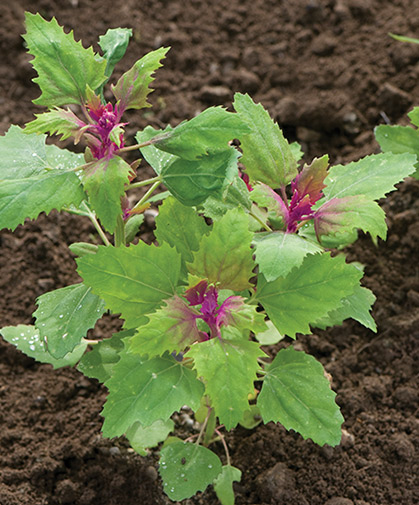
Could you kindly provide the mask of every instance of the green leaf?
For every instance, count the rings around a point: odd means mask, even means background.
[[[292,149],[284,137],[278,125],[270,117],[268,113],[261,104],[255,104],[249,96],[236,93],[233,105],[239,116],[251,128],[251,133],[239,137],[243,153],[242,162],[246,168],[246,172],[252,181],[260,181],[274,188],[288,184],[297,174],[297,166]]]
[[[144,221],[144,214],[133,214],[125,223],[125,242],[128,244],[132,242],[139,231],[141,226]]]
[[[117,155],[109,159],[104,158],[93,163],[83,172],[83,184],[93,208],[105,229],[111,233],[115,232],[118,216],[122,215],[121,202],[121,198],[125,193],[125,186],[129,181],[129,177],[131,173],[131,169],[130,165]]]
[[[80,181],[75,173],[58,170],[40,175],[19,179],[8,179],[0,183],[0,229],[7,228],[14,230],[19,224],[23,224],[25,218],[36,219],[41,212],[49,213],[53,209],[60,210],[71,205],[78,206],[85,197]]]
[[[96,254],[98,247],[97,245],[91,243],[81,242],[75,242],[77,243],[70,244],[69,247],[70,251],[76,256],[82,257],[83,256],[87,254]]]
[[[296,141],[289,144],[291,150],[294,158],[296,161],[296,162],[300,161],[303,157],[304,156],[304,152],[302,150],[301,145],[297,142]]]
[[[375,128],[375,137],[383,152],[391,152],[394,154],[410,153],[416,155],[419,159],[419,131],[408,126],[400,126],[380,125]],[[417,169],[413,176],[419,179],[419,163],[415,163]],[[414,114],[412,118],[416,118]],[[419,123],[419,119],[415,120]]]
[[[419,107],[415,107],[407,114],[412,123],[413,124],[417,127],[419,127]]]
[[[141,358],[137,355],[122,353],[118,362],[113,366],[113,375],[105,384],[110,391],[101,414],[105,419],[102,430],[105,437],[111,438],[122,435],[137,421],[144,427],[152,425],[157,420],[166,421],[176,411],[186,404],[194,410],[199,407],[204,388],[203,384],[196,378],[195,372],[187,368],[178,362],[171,356],[156,357],[148,360]]]
[[[266,323],[268,328],[265,331],[256,333],[255,337],[258,342],[262,345],[274,345],[283,339],[285,335],[281,335],[275,326],[269,319]]]
[[[137,422],[132,425],[125,434],[130,443],[131,447],[138,453],[143,456],[147,455],[146,449],[154,447],[167,438],[168,434],[174,430],[174,422],[170,419],[165,421],[159,420],[155,421],[151,426],[143,427],[141,424]]]
[[[288,430],[293,429],[302,435],[304,439],[310,438],[319,445],[327,444],[332,446],[339,445],[341,438],[341,426],[344,420],[335,401],[336,394],[330,389],[330,385],[324,374],[323,366],[311,356],[297,350],[296,352],[292,347],[280,350],[272,363],[267,369],[262,389],[258,397],[257,405],[259,406],[264,423],[271,421],[279,422]]]
[[[54,108],[53,110],[40,114],[35,114],[36,119],[26,124],[25,131],[26,134],[39,133],[45,133],[61,135],[61,140],[65,140],[71,136],[76,136],[77,134],[86,124],[81,120],[69,109]]]
[[[364,287],[357,286],[353,294],[342,299],[342,307],[335,309],[322,318],[313,323],[313,326],[322,329],[332,326],[340,325],[345,320],[349,318],[354,319],[366,327],[375,332],[377,331],[376,324],[370,313],[371,308],[376,298],[370,290]]]
[[[103,314],[105,310],[104,302],[90,291],[92,289],[80,283],[46,293],[40,296],[37,300],[38,309],[33,314],[36,320],[35,326],[40,333],[40,339],[47,339],[49,352],[56,358],[62,358],[76,347],[86,335],[89,329],[94,327],[97,321]]]
[[[259,276],[257,288],[257,299],[264,307],[268,315],[281,334],[287,335],[294,338],[297,332],[305,334],[310,333],[309,325],[315,322],[332,310],[342,306],[342,299],[352,294],[358,285],[362,272],[345,263],[345,258],[341,256],[331,257],[329,253],[307,255],[301,266],[292,270],[285,278],[281,277],[272,282],[267,282],[263,276]]]
[[[171,164],[174,160],[178,159],[178,157],[158,149],[152,144],[142,148],[140,150],[144,158],[150,165],[156,173],[158,175],[160,175],[164,168]],[[144,143],[173,129],[169,126],[164,130],[155,130],[152,126],[148,126],[142,131],[137,133],[136,137],[136,141],[140,144]]]
[[[202,377],[206,385],[206,393],[211,399],[211,403],[221,423],[229,430],[235,427],[243,418],[243,414],[249,408],[248,395],[254,393],[254,382],[257,378],[256,372],[260,369],[257,358],[265,356],[258,343],[242,339],[223,341],[219,339],[212,339],[207,341],[194,344],[185,355],[194,359],[194,365],[199,377]]]
[[[419,44],[419,39],[414,38],[405,36],[398,35],[390,33],[388,34],[394,39],[398,41]]]
[[[239,482],[241,479],[242,472],[237,468],[230,465],[222,466],[222,471],[214,481],[214,490],[219,500],[222,505],[234,505],[235,502],[233,486],[233,482]]]
[[[135,328],[144,323],[144,316],[156,310],[164,300],[169,298],[175,294],[175,289],[179,281],[181,263],[180,256],[175,250],[164,244],[160,247],[150,246],[140,241],[138,244],[125,247],[100,246],[97,255],[87,255],[77,259],[78,271],[87,286],[92,287],[92,291],[104,300],[108,308],[115,313],[120,313],[125,320],[125,328]]]
[[[118,102],[118,106],[120,110],[133,109],[139,109],[152,106],[147,101],[147,97],[153,90],[148,87],[154,79],[152,76],[156,70],[162,66],[160,62],[165,56],[169,49],[162,47],[145,55],[133,65],[133,67],[122,75],[116,84],[111,86],[112,91]]]
[[[126,28],[117,28],[113,29],[108,29],[105,35],[100,36],[98,43],[104,54],[103,55],[107,63],[105,71],[105,76],[110,77],[113,71],[115,66],[124,56],[130,39],[132,35],[132,29]]]
[[[41,87],[42,95],[34,101],[35,104],[50,107],[72,104],[82,104],[86,102],[86,85],[95,90],[106,80],[105,72],[106,62],[97,58],[92,48],[85,49],[80,42],[75,42],[72,31],[66,35],[54,17],[49,23],[39,15],[25,12],[27,33],[23,36],[27,44],[29,53],[35,57],[32,63],[39,76],[33,80]]]
[[[15,327],[10,326],[2,328],[0,332],[6,341],[16,346],[20,351],[42,363],[47,363],[52,365],[54,369],[60,368],[66,366],[72,366],[77,363],[87,347],[87,343],[83,341],[70,353],[63,358],[59,359],[55,358],[48,352],[46,343],[40,336],[39,331],[33,326],[19,325]]]
[[[251,244],[253,235],[248,229],[248,217],[240,208],[226,213],[224,217],[214,224],[210,234],[202,238],[199,251],[194,254],[194,262],[187,265],[190,273],[217,285],[222,289],[231,289],[237,291],[245,290],[251,286],[249,280],[253,275],[252,271],[255,265],[252,256]]]
[[[195,206],[204,202],[210,195],[221,194],[222,189],[228,185],[238,170],[238,160],[240,153],[233,148],[228,148],[226,150],[205,156],[198,160],[186,160],[179,158],[174,160],[162,170],[161,174],[163,179],[163,182],[172,194],[182,203],[187,206]]]
[[[186,160],[195,160],[200,157],[221,151],[225,151],[228,147],[228,142],[238,137],[239,135],[248,133],[250,129],[237,114],[231,113],[220,107],[212,107],[205,110],[197,116],[190,120],[182,123],[176,127],[162,134],[161,140],[156,139],[155,145],[157,148],[178,156]]]
[[[416,156],[408,153],[401,154],[381,153],[382,154],[371,155],[346,165],[337,165],[329,169],[329,175],[325,178],[326,187],[323,191],[327,201],[333,198],[341,198],[346,196],[363,195],[367,198],[375,200],[383,197],[388,193],[396,189],[394,185],[401,181],[415,171]],[[325,202],[321,199],[320,203]]]
[[[264,276],[268,282],[274,281],[279,277],[284,277],[295,267],[299,267],[308,254],[315,254],[324,250],[313,242],[307,240],[295,234],[280,232],[274,232],[272,233],[264,233],[255,235],[254,239],[256,246],[256,261],[259,265],[259,270]]]
[[[245,428],[250,430],[254,428],[259,425],[263,421],[260,414],[260,410],[257,405],[253,405],[249,405],[249,409],[245,411],[242,419],[239,424]]]
[[[161,452],[159,471],[161,477],[163,481],[164,490],[171,500],[176,501],[182,500],[190,497],[194,495],[199,491],[204,491],[208,485],[212,483],[222,470],[222,465],[218,456],[208,449],[202,446],[190,443],[176,442],[163,448]]]
[[[225,189],[221,195],[209,196],[203,204],[203,207],[205,216],[217,221],[224,216],[228,211],[240,207],[247,210],[250,210],[252,205],[249,192],[244,181],[237,175],[229,185]]]
[[[366,233],[369,233],[375,243],[378,236],[385,241],[387,233],[387,227],[385,219],[385,213],[375,201],[368,199],[361,195],[339,198],[334,198],[324,203],[316,212],[314,219],[314,225],[317,237],[328,235],[346,236],[356,229],[360,229]]]
[[[200,338],[196,320],[198,314],[193,308],[189,307],[185,301],[179,297],[175,296],[165,301],[165,305],[149,316],[149,322],[145,325],[140,327],[137,333],[133,336],[129,347],[129,351],[135,353],[152,356],[161,355],[167,351],[172,352],[180,352]]]
[[[34,176],[44,174],[46,169],[72,169],[84,163],[82,154],[80,155],[64,150],[52,145],[45,145],[46,135],[28,134],[18,126],[12,125],[4,136],[0,136],[0,180],[10,180],[23,179]]]
[[[189,262],[193,261],[193,253],[198,250],[201,238],[210,232],[210,227],[206,224],[204,219],[198,215],[196,211],[190,207],[185,206],[172,197],[166,199],[159,208],[159,213],[156,219],[156,225],[155,236],[160,244],[166,243],[175,248],[181,255],[183,260]]]
[[[103,383],[112,376],[114,366],[120,359],[119,355],[124,350],[124,344],[122,339],[133,334],[133,330],[125,330],[112,335],[113,336],[95,344],[92,350],[84,354],[77,367],[80,372],[90,378],[94,378]]]

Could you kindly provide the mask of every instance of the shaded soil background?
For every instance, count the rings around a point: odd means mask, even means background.
[[[39,95],[22,39],[24,10],[54,16],[87,44],[93,44],[110,27],[131,27],[135,32],[126,57],[116,70],[120,73],[146,52],[165,44],[173,47],[157,76],[152,97],[153,109],[132,113],[128,132],[134,133],[148,124],[159,127],[189,118],[210,105],[221,104],[230,107],[234,91],[248,92],[271,112],[290,140],[300,141],[308,159],[328,152],[333,162],[349,162],[379,149],[373,138],[373,127],[386,121],[406,123],[405,115],[412,105],[419,105],[419,46],[397,43],[387,36],[388,31],[419,37],[419,3],[415,0],[267,0],[206,2],[199,0],[96,1],[92,0],[17,0],[0,5],[0,134],[12,123],[22,125],[40,111],[30,102]],[[388,216],[389,238],[377,248],[363,235],[348,252],[350,260],[359,260],[366,265],[365,283],[378,297],[373,311],[380,330],[376,335],[351,321],[341,327],[297,339],[296,347],[312,353],[333,376],[333,385],[345,418],[343,441],[338,448],[320,447],[272,423],[249,431],[240,428],[227,436],[233,463],[243,471],[242,481],[237,486],[237,504],[330,505],[412,505],[419,502],[415,451],[418,445],[417,339],[419,324],[418,237],[419,183],[409,179],[382,204]],[[160,488],[155,454],[143,459],[131,451],[125,440],[102,440],[100,411],[107,391],[71,369],[55,371],[20,354],[13,347],[0,340],[0,505],[129,505],[170,503]],[[30,324],[36,296],[78,281],[68,244],[93,237],[94,230],[87,221],[54,213],[18,228],[14,234],[4,230],[0,236],[0,325]],[[185,503],[211,505],[218,502],[211,489]],[[109,318],[96,327],[93,334],[109,336],[116,323]],[[188,419],[180,414],[180,425]],[[215,448],[223,458],[222,447]]]

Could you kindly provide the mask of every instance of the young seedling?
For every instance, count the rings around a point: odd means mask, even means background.
[[[110,87],[114,100],[105,103],[103,90],[115,65],[125,53],[131,30],[110,30],[98,41],[103,54],[95,54],[62,30],[56,21],[27,13],[25,38],[42,94],[34,103],[48,108],[22,129],[13,125],[0,141],[0,227],[14,230],[19,224],[55,209],[91,219],[103,244],[76,243],[71,246],[82,282],[39,296],[34,324],[2,328],[3,337],[31,357],[55,367],[77,364],[79,371],[104,383],[109,393],[103,409],[103,435],[111,438],[125,435],[140,455],[161,443],[159,470],[165,492],[173,500],[184,500],[212,483],[222,505],[234,504],[233,482],[241,480],[241,471],[232,465],[225,434],[239,424],[252,429],[260,422],[278,422],[321,445],[339,445],[343,419],[321,364],[309,355],[288,345],[271,359],[261,347],[311,332],[312,327],[326,328],[352,317],[375,332],[376,326],[370,314],[375,295],[361,285],[362,267],[347,262],[340,249],[356,240],[358,229],[370,234],[375,242],[386,237],[385,215],[376,202],[415,170],[415,154],[375,154],[353,163],[329,168],[327,155],[301,167],[299,145],[288,143],[265,109],[246,95],[236,94],[233,113],[216,106],[181,124],[158,131],[149,126],[137,134],[133,145],[125,138],[125,110],[148,108],[149,86],[168,49],[162,47],[142,57]],[[85,336],[106,311],[121,315],[123,330],[109,338],[92,341]],[[199,429],[185,440],[168,435],[175,429],[171,416],[185,405],[194,412]],[[153,246],[136,238],[143,213],[152,201],[160,201]],[[84,154],[76,154],[45,143],[47,133],[85,145]],[[155,171],[155,177],[143,178],[138,161],[126,162],[127,151],[139,152]],[[143,197],[129,206],[127,192],[149,186]],[[220,456],[208,449],[214,441],[221,441],[226,453]],[[162,185],[167,190],[155,194]]]

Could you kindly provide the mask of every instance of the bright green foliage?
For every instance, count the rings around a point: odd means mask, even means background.
[[[47,338],[49,352],[56,358],[62,358],[80,344],[82,338],[86,337],[87,331],[95,325],[97,320],[102,316],[105,310],[104,303],[101,299],[92,293],[90,288],[81,283],[59,289],[40,296],[37,301],[38,308],[33,315],[36,319],[35,325],[39,332],[41,339]]]
[[[168,153],[156,148],[152,143],[151,145],[141,148],[141,154],[159,176],[163,169],[179,157],[172,154]],[[139,144],[144,143],[152,139],[168,132],[172,131],[172,129],[169,125],[165,130],[155,130],[152,126],[148,126],[144,129],[136,134],[136,139]]]
[[[344,236],[351,233],[354,229],[360,229],[370,234],[375,243],[379,237],[385,240],[387,233],[387,227],[385,219],[385,213],[374,200],[370,200],[360,195],[355,196],[329,200],[320,207],[314,219],[314,225],[317,236],[330,235]]]
[[[48,352],[48,348],[46,343],[40,336],[39,330],[33,326],[19,325],[15,327],[11,326],[2,328],[0,332],[4,339],[15,346],[26,355],[42,363],[47,363],[52,365],[54,369],[60,368],[66,366],[73,366],[80,358],[86,350],[87,343],[82,341],[71,353],[67,354],[64,358],[58,359],[54,357]]]
[[[223,217],[227,211],[241,207],[242,209],[251,210],[251,205],[250,194],[243,180],[237,175],[230,184],[227,185],[221,196],[209,196],[203,204],[204,212],[206,216],[214,220],[218,220]],[[261,225],[258,224],[258,230]]]
[[[225,339],[235,339],[242,336],[247,339],[250,330],[256,334],[265,331],[267,328],[265,320],[265,316],[262,312],[258,312],[256,306],[247,304],[239,301],[234,308],[225,319],[225,324],[228,326],[221,328],[222,338]]]
[[[224,288],[239,291],[247,289],[250,285],[249,280],[252,275],[252,271],[255,266],[252,257],[251,243],[253,235],[248,230],[248,218],[241,209],[228,211],[223,218],[213,224],[213,228],[209,235],[202,237],[199,251],[194,254],[194,261],[187,266],[191,273],[218,285],[220,289]]]
[[[153,90],[148,87],[154,79],[152,76],[156,70],[162,66],[160,62],[165,56],[170,48],[160,48],[156,50],[148,53],[134,64],[133,67],[121,76],[116,85],[111,86],[112,91],[118,102],[119,106],[122,110],[131,109],[139,109],[152,106],[147,101],[147,97]]]
[[[253,405],[249,405],[249,409],[244,412],[243,417],[239,424],[245,428],[248,429],[252,429],[254,428],[261,423],[262,419],[260,415],[260,410],[257,405],[251,404]]]
[[[254,393],[254,382],[257,378],[256,372],[260,369],[258,358],[266,355],[257,343],[242,339],[223,341],[216,339],[212,339],[205,342],[194,344],[185,356],[193,358],[194,365],[199,377],[202,377],[206,385],[206,394],[210,397],[212,406],[221,423],[229,430],[236,426],[242,419],[245,411],[249,409],[248,395]]]
[[[233,482],[239,482],[241,479],[242,472],[237,468],[230,465],[222,466],[222,471],[214,481],[214,489],[218,498],[222,505],[234,505],[235,501],[234,497]]]
[[[39,175],[21,179],[10,179],[2,182],[0,186],[0,229],[7,228],[13,230],[20,224],[24,223],[25,218],[36,219],[41,212],[49,213],[53,209],[60,210],[71,205],[79,205],[85,196],[78,178],[73,172],[55,171],[44,175]]]
[[[265,423],[270,421],[279,422],[288,430],[293,429],[302,435],[305,439],[310,438],[316,443],[320,445],[328,444],[334,446],[340,443],[343,418],[335,401],[336,394],[330,389],[330,385],[324,374],[323,366],[311,356],[290,347],[279,351],[272,364],[267,367],[262,389],[257,402],[263,419]]]
[[[125,54],[129,41],[132,35],[132,30],[127,28],[117,28],[115,29],[108,29],[105,35],[99,37],[99,41],[98,43],[104,53],[103,56],[106,60],[107,66],[106,64],[105,75],[110,78],[116,64],[120,61]]]
[[[259,266],[259,270],[268,282],[272,282],[279,277],[284,277],[295,267],[299,267],[302,263],[307,254],[313,254],[322,252],[322,248],[315,243],[305,239],[295,234],[279,232],[259,234],[255,237],[256,249],[256,261]]]
[[[239,136],[243,153],[242,163],[246,166],[246,172],[252,181],[259,181],[269,185],[273,188],[277,188],[290,182],[297,174],[297,165],[293,155],[293,151],[283,135],[277,124],[273,122],[268,113],[261,104],[255,104],[249,96],[236,93],[233,105],[239,116],[251,128],[251,133]]]
[[[58,210],[71,205],[79,205],[85,197],[80,181],[76,175],[71,169],[78,166],[80,161],[80,156],[53,146],[45,145],[45,135],[25,135],[20,127],[12,126],[5,136],[0,137],[0,229],[9,228],[13,230],[27,218],[36,219],[41,212],[49,213],[53,208]]]
[[[86,255],[77,260],[79,273],[84,280],[85,284],[92,287],[92,291],[104,300],[107,307],[115,313],[120,313],[125,322],[125,328],[134,328],[144,323],[144,316],[157,309],[164,300],[173,296],[179,280],[180,270],[180,256],[176,251],[165,244],[161,247],[149,246],[142,242],[138,244],[119,248],[101,246],[96,255]]]
[[[207,155],[197,160],[187,160],[180,158],[176,158],[169,164],[164,167],[161,173],[164,183],[173,195],[182,203],[187,206],[194,206],[203,203],[209,196],[222,194],[221,192],[233,178],[237,171],[237,165],[240,154],[234,148],[229,148],[217,153]]]
[[[27,178],[41,174],[48,166],[45,141],[45,135],[25,135],[20,127],[13,125],[9,129],[4,136],[0,136],[0,149],[1,153],[0,160],[0,180],[10,180]]]
[[[83,155],[64,150],[52,145],[45,145],[46,135],[28,134],[18,126],[12,125],[4,136],[0,136],[0,180],[16,180],[29,178],[38,175],[46,174],[46,170],[57,169],[65,169],[69,170],[75,168],[83,163]]]
[[[377,329],[376,324],[370,313],[371,308],[376,298],[370,290],[364,287],[357,286],[353,294],[346,297],[341,300],[342,306],[332,311],[324,317],[316,321],[313,326],[323,329],[330,326],[340,325],[345,319],[352,318],[376,333]]]
[[[30,54],[35,57],[32,63],[39,76],[33,80],[41,87],[42,95],[33,102],[39,105],[50,107],[72,104],[84,104],[86,100],[86,86],[96,90],[106,79],[105,73],[106,61],[97,58],[92,48],[85,49],[80,42],[75,42],[72,31],[68,34],[64,33],[63,29],[59,26],[55,18],[48,22],[38,14],[26,13],[26,24],[27,32],[24,36]]]
[[[131,169],[130,165],[117,155],[111,158],[103,158],[93,163],[83,174],[83,184],[91,203],[101,222],[106,230],[113,233],[116,227],[118,218],[121,214],[121,198],[124,194],[124,187],[129,181],[129,177],[131,173]]]
[[[199,333],[196,321],[197,312],[188,306],[184,300],[177,296],[165,300],[165,305],[149,316],[149,322],[145,325],[140,327],[131,340],[129,350],[134,353],[151,356],[160,355],[167,351],[172,352],[180,352],[197,340],[199,340]]]
[[[375,137],[383,152],[389,152],[396,154],[410,153],[415,155],[419,159],[419,131],[408,126],[400,126],[380,125],[375,128]],[[419,107],[417,107],[409,113],[412,123],[418,126],[419,124]],[[419,163],[416,163],[416,172],[412,174],[415,178],[419,178]]]
[[[416,157],[408,153],[402,154],[383,153],[368,156],[358,161],[350,163],[346,165],[337,165],[331,168],[325,182],[327,186],[324,190],[324,194],[327,200],[338,197],[339,198],[357,195],[363,195],[367,198],[374,200],[384,197],[386,193],[393,191],[395,189],[394,185],[401,181],[406,177],[412,174],[415,170]]]
[[[55,108],[47,112],[40,114],[36,114],[36,119],[27,124],[24,131],[28,134],[37,133],[45,133],[61,135],[61,140],[64,140],[72,136],[76,136],[78,131],[85,126],[85,123],[78,118],[70,109]]]
[[[281,277],[272,282],[268,282],[262,277],[258,278],[257,299],[264,307],[268,315],[281,334],[287,335],[294,338],[297,332],[306,334],[310,332],[309,324],[315,323],[316,320],[342,305],[342,299],[351,294],[359,284],[359,280],[362,276],[362,272],[345,263],[345,259],[342,255],[333,258],[327,253],[306,256],[301,266],[292,270],[285,278]]]
[[[161,452],[159,472],[163,482],[165,493],[174,501],[182,500],[191,497],[199,491],[204,491],[208,485],[212,483],[222,470],[222,465],[218,456],[208,449],[202,446],[190,443],[175,442],[163,448]]]
[[[143,456],[147,455],[146,449],[154,447],[166,439],[170,432],[174,430],[174,422],[170,419],[165,420],[167,421],[158,420],[149,426],[145,427],[137,422],[132,425],[125,434],[130,443],[131,447],[138,453]]]
[[[187,207],[182,204],[172,197],[168,197],[159,208],[159,214],[156,218],[156,225],[155,236],[160,244],[167,243],[171,246],[176,248],[185,262],[193,262],[193,253],[198,250],[201,238],[210,231],[210,227],[206,224],[204,219],[197,214],[191,207]]]
[[[123,338],[132,335],[133,330],[126,330],[115,334],[110,338],[105,339],[94,345],[91,351],[83,355],[78,365],[78,370],[88,377],[96,379],[103,383],[111,377],[114,365],[119,361],[119,354],[124,348]]]
[[[256,340],[262,345],[274,345],[283,339],[285,336],[281,335],[276,327],[271,320],[266,321],[267,329],[262,332],[255,333]]]
[[[167,133],[162,135],[160,140],[156,141],[155,146],[162,150],[178,156],[186,160],[195,160],[210,153],[214,153],[228,149],[228,142],[234,139],[240,134],[245,134],[249,132],[249,128],[237,114],[231,113],[220,107],[213,107],[207,109],[192,119],[182,123]]]
[[[178,362],[171,356],[156,357],[148,360],[132,354],[121,353],[120,360],[113,366],[113,375],[105,384],[110,391],[102,413],[105,420],[102,428],[104,436],[111,438],[122,435],[137,421],[145,427],[151,425],[158,420],[166,421],[176,411],[187,403],[192,409],[198,408],[204,389],[202,382],[197,379],[195,372],[187,368]]]

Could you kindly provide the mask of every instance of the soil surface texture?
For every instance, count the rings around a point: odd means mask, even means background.
[[[88,46],[111,27],[131,27],[134,34],[126,56],[117,67],[118,75],[144,54],[161,46],[171,46],[163,67],[158,71],[151,100],[155,107],[130,114],[128,132],[132,134],[149,124],[156,127],[179,123],[212,105],[230,106],[235,91],[246,92],[268,109],[290,140],[299,140],[308,159],[328,153],[333,163],[345,163],[379,150],[373,135],[374,126],[386,122],[407,124],[406,113],[419,102],[419,46],[392,41],[389,32],[419,37],[419,2],[415,0],[217,0],[124,0],[18,0],[0,2],[0,134],[12,124],[24,125],[41,109],[30,102],[40,94],[31,80],[35,76],[22,40],[24,11],[37,12],[48,18],[54,16]],[[388,240],[375,245],[364,235],[348,250],[349,259],[365,264],[365,285],[378,296],[373,311],[378,327],[377,335],[350,320],[340,327],[298,338],[295,345],[318,358],[330,374],[345,420],[341,446],[321,448],[273,423],[247,431],[239,427],[227,436],[233,464],[242,470],[242,481],[236,485],[236,505],[413,505],[419,502],[416,452],[418,447],[417,380],[419,308],[419,182],[408,178],[382,204],[388,218]],[[105,388],[72,369],[53,370],[49,365],[39,365],[0,339],[0,505],[160,505],[172,503],[162,491],[155,452],[144,458],[134,453],[125,439],[108,440],[101,438],[101,407],[106,396]],[[32,323],[36,298],[45,292],[78,282],[74,259],[67,247],[69,243],[90,239],[95,232],[89,221],[53,212],[10,232],[0,232],[0,326]],[[92,331],[93,336],[109,336],[119,323],[109,316]],[[184,504],[216,505],[217,499],[211,487]],[[187,431],[187,412],[178,415],[179,430]],[[152,238],[152,225],[142,228],[146,238]],[[267,349],[273,356],[280,346]],[[224,458],[222,446],[214,448]]]

